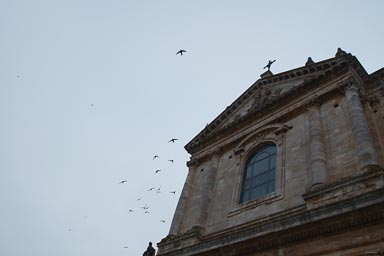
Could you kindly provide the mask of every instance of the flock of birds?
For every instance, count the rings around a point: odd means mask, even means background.
[[[160,194],[161,192],[161,187],[157,188],[153,187],[151,187],[147,189],[147,192],[154,191],[157,193],[155,194]],[[140,207],[141,208],[144,210],[144,214],[149,214],[150,212],[148,211],[149,207],[146,203],[144,206]],[[179,139],[175,138],[173,138],[169,140],[168,143],[174,143]],[[153,156],[152,160],[157,160],[155,159],[161,158],[157,154]],[[156,169],[154,173],[155,174],[159,174],[157,173],[162,172],[162,169]],[[128,182],[127,180],[122,180],[117,184],[124,184]],[[160,222],[164,223],[167,221],[164,219],[160,219]],[[170,191],[168,192],[175,195],[176,193],[176,191]],[[172,159],[168,159],[169,162],[174,163],[174,160]],[[134,211],[133,209],[129,209],[129,213],[133,213]],[[138,197],[140,198],[137,198],[137,201],[141,201],[142,197]]]
[[[161,192],[161,187],[155,188],[157,187],[151,187],[147,189],[146,192],[156,192],[156,194],[160,194]],[[144,214],[148,214],[150,213],[149,210],[150,207],[146,204],[144,204],[144,205],[140,207],[142,212],[144,212]],[[152,157],[153,162],[160,158],[160,156],[156,154]],[[179,139],[175,138],[172,138],[167,142],[170,143],[174,143]],[[127,180],[122,180],[117,184],[124,184],[128,182]],[[161,169],[156,169],[154,173],[155,175],[162,171]],[[143,196],[141,196],[137,198],[136,201],[142,201]],[[169,193],[174,195],[176,194],[176,190],[172,191],[169,191]],[[128,213],[133,213],[136,211],[133,209],[129,209]],[[163,223],[166,223],[166,221],[167,220],[163,219],[158,220]],[[174,163],[174,160],[172,159],[168,159],[168,162],[173,163]],[[129,247],[127,246],[122,247],[126,249]]]
[[[157,195],[161,193],[161,187],[155,188],[156,187],[151,187],[147,189],[147,192],[155,191]],[[149,208],[150,208],[147,204],[143,204],[145,205],[140,207],[144,213],[145,214],[149,214]],[[178,51],[177,50],[176,55],[182,56],[187,51],[182,49]],[[170,143],[174,143],[179,139],[175,138],[172,138],[167,142]],[[128,182],[128,180],[121,180],[118,184],[122,185]],[[160,158],[160,156],[156,154],[155,154],[152,159],[152,160],[156,160]],[[160,169],[156,169],[154,173],[154,174],[158,174],[164,170]],[[170,194],[176,195],[176,191],[175,190],[173,191],[169,191]],[[133,213],[136,211],[133,209],[129,209],[128,213]],[[174,163],[174,159],[168,159],[168,162],[173,163]],[[142,197],[140,195],[140,197],[135,200],[137,201],[142,201]],[[160,219],[160,222],[165,223],[166,223],[166,219]],[[92,109],[95,107],[93,103],[89,105]],[[72,233],[72,231],[71,227],[67,230]],[[128,250],[128,246],[124,246],[123,248]]]

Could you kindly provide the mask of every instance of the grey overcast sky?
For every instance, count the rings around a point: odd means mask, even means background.
[[[277,60],[272,66],[272,72],[277,73],[303,66],[310,55],[314,61],[332,58],[339,47],[356,56],[369,74],[384,66],[384,14],[384,1],[377,0],[269,1],[247,0],[241,1],[206,0],[182,1],[76,0],[0,0],[0,256],[100,256],[141,255],[150,240],[155,244],[168,234],[170,224],[187,172],[186,161],[190,158],[183,147],[200,131],[254,82],[258,79],[269,59]],[[183,56],[175,55],[180,48],[188,51]],[[167,143],[170,138],[179,138],[175,143]],[[160,158],[152,160],[156,153]],[[146,214],[143,206],[149,207]]]

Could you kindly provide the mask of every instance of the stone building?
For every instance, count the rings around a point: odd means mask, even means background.
[[[158,243],[158,256],[214,255],[384,255],[384,68],[369,75],[355,56],[338,49],[335,57],[315,63],[311,58],[301,67],[277,74],[268,71],[185,146],[192,159],[187,163],[189,170],[174,216],[168,236]]]

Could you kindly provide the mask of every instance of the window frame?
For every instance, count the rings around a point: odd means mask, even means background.
[[[237,166],[237,175],[234,177],[235,181],[235,189],[233,190],[232,201],[232,207],[227,216],[230,217],[240,214],[245,211],[256,208],[261,205],[266,204],[267,205],[284,198],[285,176],[286,135],[286,133],[290,128],[290,127],[284,124],[273,124],[253,130],[255,131],[249,133],[233,150],[235,158],[238,161]],[[240,203],[245,166],[248,160],[256,150],[267,144],[275,144],[276,148],[275,188],[275,191],[266,195],[260,197],[243,203]]]
[[[246,203],[266,196],[276,191],[276,177],[277,147],[275,143],[268,142],[270,143],[264,143],[255,148],[252,152],[248,157],[243,168],[241,191],[239,199],[240,204]],[[259,173],[255,174],[253,169],[256,165],[258,161],[259,162],[265,161],[267,159],[268,163],[265,170]],[[261,176],[266,176],[266,181],[259,184],[254,184],[255,180],[257,182],[258,178],[257,177],[261,178]],[[257,188],[264,190],[266,189],[266,192],[262,192],[258,195],[251,195]],[[268,154],[263,158],[258,160],[254,163],[251,163],[256,159],[264,154]],[[273,147],[273,153],[267,152]],[[247,185],[247,183],[251,183],[249,188],[245,188]],[[273,189],[270,189],[270,186],[273,181]],[[245,200],[246,193],[250,193]],[[271,179],[271,174],[273,174],[273,179]],[[249,169],[250,166],[252,169],[251,171]],[[249,177],[249,171],[251,173]]]

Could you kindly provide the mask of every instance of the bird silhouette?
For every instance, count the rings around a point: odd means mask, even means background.
[[[159,221],[165,223],[165,220],[161,220]]]
[[[134,212],[134,211],[130,209],[129,212]]]
[[[169,192],[175,194],[177,192],[175,191],[171,191]]]
[[[177,140],[179,139],[173,138],[169,140],[168,143],[172,142],[173,143]]]
[[[145,211],[145,214],[148,214],[149,212],[150,211]]]
[[[158,169],[155,171],[155,175],[156,174],[162,171],[163,170]]]
[[[173,159],[169,159],[168,161],[173,163],[175,161]]]
[[[153,158],[153,160],[160,157],[158,155],[157,156],[156,154]]]
[[[128,247],[129,246],[124,246],[123,248],[127,249]]]
[[[123,184],[127,182],[127,180],[123,180],[119,182],[119,184]]]
[[[142,207],[141,208],[145,210],[150,208],[146,205]]]
[[[176,55],[180,54],[182,56],[185,51],[186,53],[186,50],[181,50],[183,49],[179,50],[176,54]]]
[[[136,200],[139,201],[141,200],[141,197],[140,197]]]
[[[152,187],[147,190],[147,191],[151,191],[155,189],[156,188]]]

